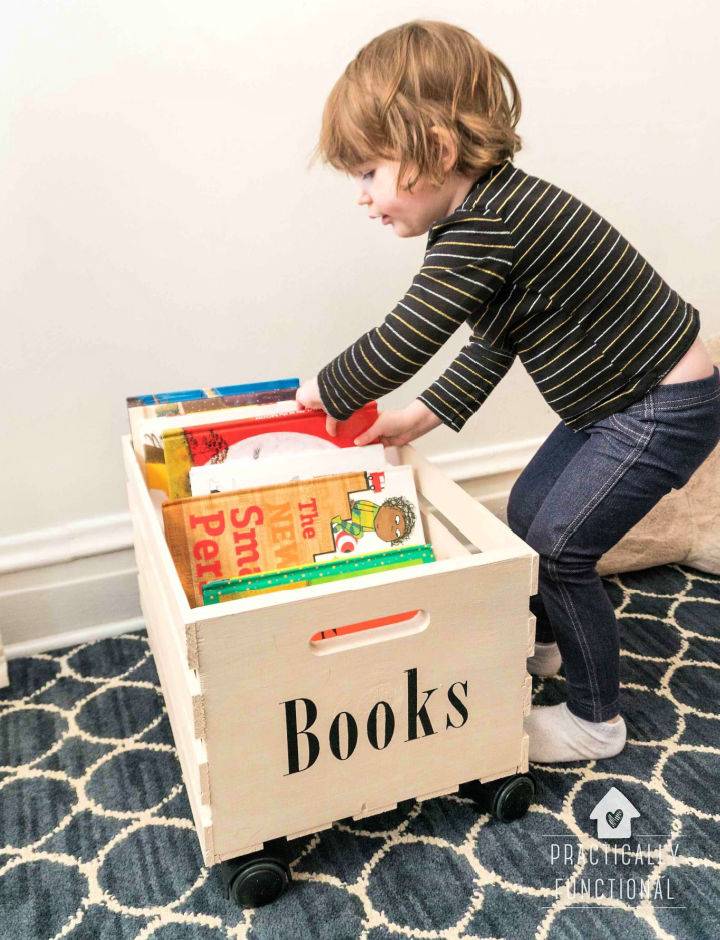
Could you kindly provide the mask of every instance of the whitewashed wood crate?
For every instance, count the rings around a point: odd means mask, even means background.
[[[187,603],[128,436],[123,443],[143,610],[205,864],[211,865],[259,851],[272,840],[318,831],[345,817],[360,818],[385,811],[408,798],[425,799],[454,791],[470,780],[491,781],[528,771],[528,743],[522,719],[530,710],[531,680],[525,665],[534,645],[534,622],[527,601],[537,589],[537,555],[494,516],[409,446],[387,452],[393,462],[413,465],[426,533],[438,560],[434,563],[193,609]],[[422,611],[413,620],[311,643],[315,632],[415,609]],[[351,752],[353,722],[358,738]]]

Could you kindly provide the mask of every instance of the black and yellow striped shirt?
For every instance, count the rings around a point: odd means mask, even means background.
[[[318,379],[321,398],[329,414],[342,420],[367,402],[388,393],[412,377],[465,321],[472,328],[471,338],[445,372],[419,398],[447,425],[459,431],[519,357],[550,407],[574,430],[582,429],[637,400],[662,379],[688,350],[699,332],[699,312],[677,294],[611,224],[577,198],[505,161],[478,180],[457,210],[430,227],[424,263],[405,296],[379,326],[369,331],[320,371]]]

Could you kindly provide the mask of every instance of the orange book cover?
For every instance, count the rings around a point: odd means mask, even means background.
[[[424,539],[411,467],[394,467],[375,472],[359,471],[229,492],[169,501],[163,504],[165,535],[184,590],[191,606],[202,606],[202,585],[211,581],[325,561],[352,552],[363,554],[402,544],[413,545],[423,543]]]

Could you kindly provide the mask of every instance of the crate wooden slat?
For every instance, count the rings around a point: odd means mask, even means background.
[[[524,557],[529,561],[530,579],[528,595],[537,594],[538,556],[489,510],[448,478],[421,455],[410,444],[398,449],[400,463],[414,466],[416,487],[429,502],[475,545],[484,552],[495,551],[506,552],[511,555]]]
[[[160,524],[127,437],[123,442],[143,608],[204,858],[208,865],[253,851],[270,839],[318,831],[347,816],[359,819],[385,810],[410,797],[425,799],[453,791],[470,779],[489,780],[527,770],[527,740],[522,723],[529,706],[529,687],[525,664],[535,630],[527,599],[537,586],[537,556],[504,525],[408,446],[397,451],[398,462],[411,464],[423,503],[423,525],[439,560],[432,564],[191,609],[180,587]],[[311,644],[314,632],[408,610],[421,610],[412,620]],[[311,734],[317,738],[318,755],[310,762]],[[391,737],[385,722],[391,711],[394,725]]]
[[[135,485],[128,480],[128,497],[132,516],[141,603],[150,645],[160,680],[191,809],[204,860],[208,865],[214,862],[209,772],[206,747],[203,739],[204,723],[203,701],[197,674],[191,669],[186,627],[177,598],[169,588],[164,591],[159,586],[168,585],[167,572],[162,572],[162,561],[148,524],[148,519]]]

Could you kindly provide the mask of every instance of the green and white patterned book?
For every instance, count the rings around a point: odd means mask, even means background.
[[[235,600],[242,597],[330,582],[378,572],[431,562],[436,559],[431,545],[416,545],[363,555],[357,555],[328,562],[299,566],[235,578],[211,581],[202,586],[203,603],[207,605]]]

